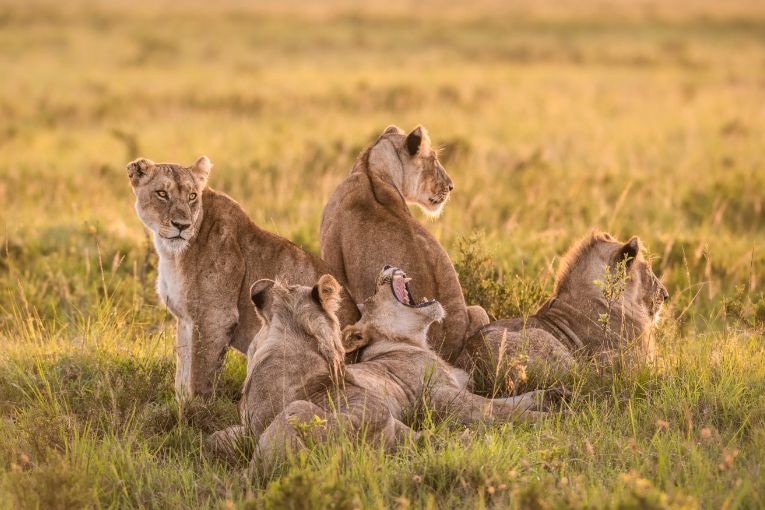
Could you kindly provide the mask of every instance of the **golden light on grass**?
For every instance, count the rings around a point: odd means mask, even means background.
[[[215,508],[492,507],[765,507],[765,482],[758,453],[765,450],[765,346],[765,269],[763,193],[765,14],[760,1],[504,1],[270,2],[35,1],[9,0],[0,5],[0,482],[0,508]],[[246,474],[248,458],[232,466],[206,456],[200,445],[211,430],[235,423],[246,361],[229,353],[217,400],[178,409],[173,401],[174,319],[156,303],[156,263],[150,242],[136,216],[124,165],[138,156],[184,163],[203,153],[217,163],[209,184],[238,200],[256,223],[317,253],[322,205],[364,148],[392,122],[403,127],[425,124],[456,187],[440,219],[427,223],[457,264],[466,296],[498,317],[529,315],[549,295],[561,252],[593,227],[608,228],[621,239],[636,233],[657,257],[653,266],[673,295],[656,332],[656,366],[630,370],[596,370],[584,364],[570,383],[575,389],[566,410],[539,424],[468,430],[422,418],[427,439],[389,456],[367,444],[322,444],[253,481]],[[525,379],[525,360],[504,360],[516,377],[501,389],[512,393]]]

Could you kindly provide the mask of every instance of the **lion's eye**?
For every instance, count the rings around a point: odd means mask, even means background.
[[[167,199],[168,197],[167,191],[161,190],[156,191],[156,192],[158,196],[164,199]]]
[[[189,196],[189,201],[192,201],[196,199],[197,195],[196,193],[191,193]]]

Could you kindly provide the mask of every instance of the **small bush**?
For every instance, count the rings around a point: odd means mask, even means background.
[[[87,508],[91,502],[93,480],[89,480],[86,471],[75,469],[67,463],[63,457],[57,455],[47,463],[25,469],[21,466],[15,465],[5,478],[4,490],[13,500],[13,508],[24,509],[70,509]]]
[[[540,278],[531,278],[522,273],[506,277],[495,261],[483,248],[483,234],[474,234],[468,237],[460,239],[458,243],[459,255],[455,263],[467,304],[477,304],[482,306],[492,320],[512,317],[527,316],[535,312],[548,294]]]
[[[269,485],[264,494],[261,502],[257,505],[249,507],[267,510],[296,510],[318,508],[325,509],[348,510],[362,508],[356,486],[335,477],[329,478],[326,472],[314,470],[308,466],[300,466],[292,469],[283,477]]]

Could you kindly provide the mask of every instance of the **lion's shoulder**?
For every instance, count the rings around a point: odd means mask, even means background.
[[[234,223],[239,223],[249,218],[247,214],[239,203],[225,193],[207,187],[203,192],[203,208],[205,216],[213,217],[216,221],[233,224]]]
[[[340,184],[332,196],[335,206],[347,209],[355,209],[357,208],[368,209],[370,205],[375,203],[374,195],[369,177],[365,172],[355,171],[347,176]]]

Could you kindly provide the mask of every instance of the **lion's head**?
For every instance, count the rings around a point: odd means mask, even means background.
[[[320,277],[316,285],[312,287],[286,284],[282,282],[266,279],[257,280],[251,287],[250,293],[253,304],[264,325],[259,334],[268,334],[269,328],[276,328],[290,338],[307,337],[316,342],[315,346],[329,364],[334,374],[338,374],[342,371],[344,352],[341,340],[339,323],[336,313],[340,305],[342,287],[329,273]]]
[[[188,167],[170,163],[157,164],[145,158],[138,159],[128,164],[127,170],[136,198],[135,208],[140,219],[155,235],[157,249],[172,253],[182,252],[197,233],[202,220],[202,192],[206,185],[212,165],[208,157],[202,156],[192,165]]]
[[[454,187],[451,179],[439,161],[437,153],[432,147],[428,133],[423,126],[418,126],[408,134],[395,126],[389,126],[361,158],[367,157],[369,169],[385,181],[395,186],[407,202],[419,206],[428,216],[435,217],[440,215],[451,191]]]
[[[607,233],[593,232],[572,249],[564,256],[556,282],[555,296],[560,296],[566,294],[584,299],[603,300],[609,283],[616,292],[612,293],[617,305],[623,305],[628,314],[637,319],[646,318],[653,322],[657,321],[663,305],[669,296],[667,289],[653,272],[650,263],[644,256],[644,248],[639,238],[635,236],[626,242],[620,242]]]
[[[427,349],[427,333],[431,323],[442,321],[445,316],[445,312],[441,304],[434,300],[423,299],[417,303],[409,285],[410,278],[399,268],[386,265],[377,277],[375,294],[364,302],[362,318],[357,324],[346,327],[343,332],[345,350],[350,352],[366,344],[368,340],[367,330],[371,329],[387,338],[414,341]]]

